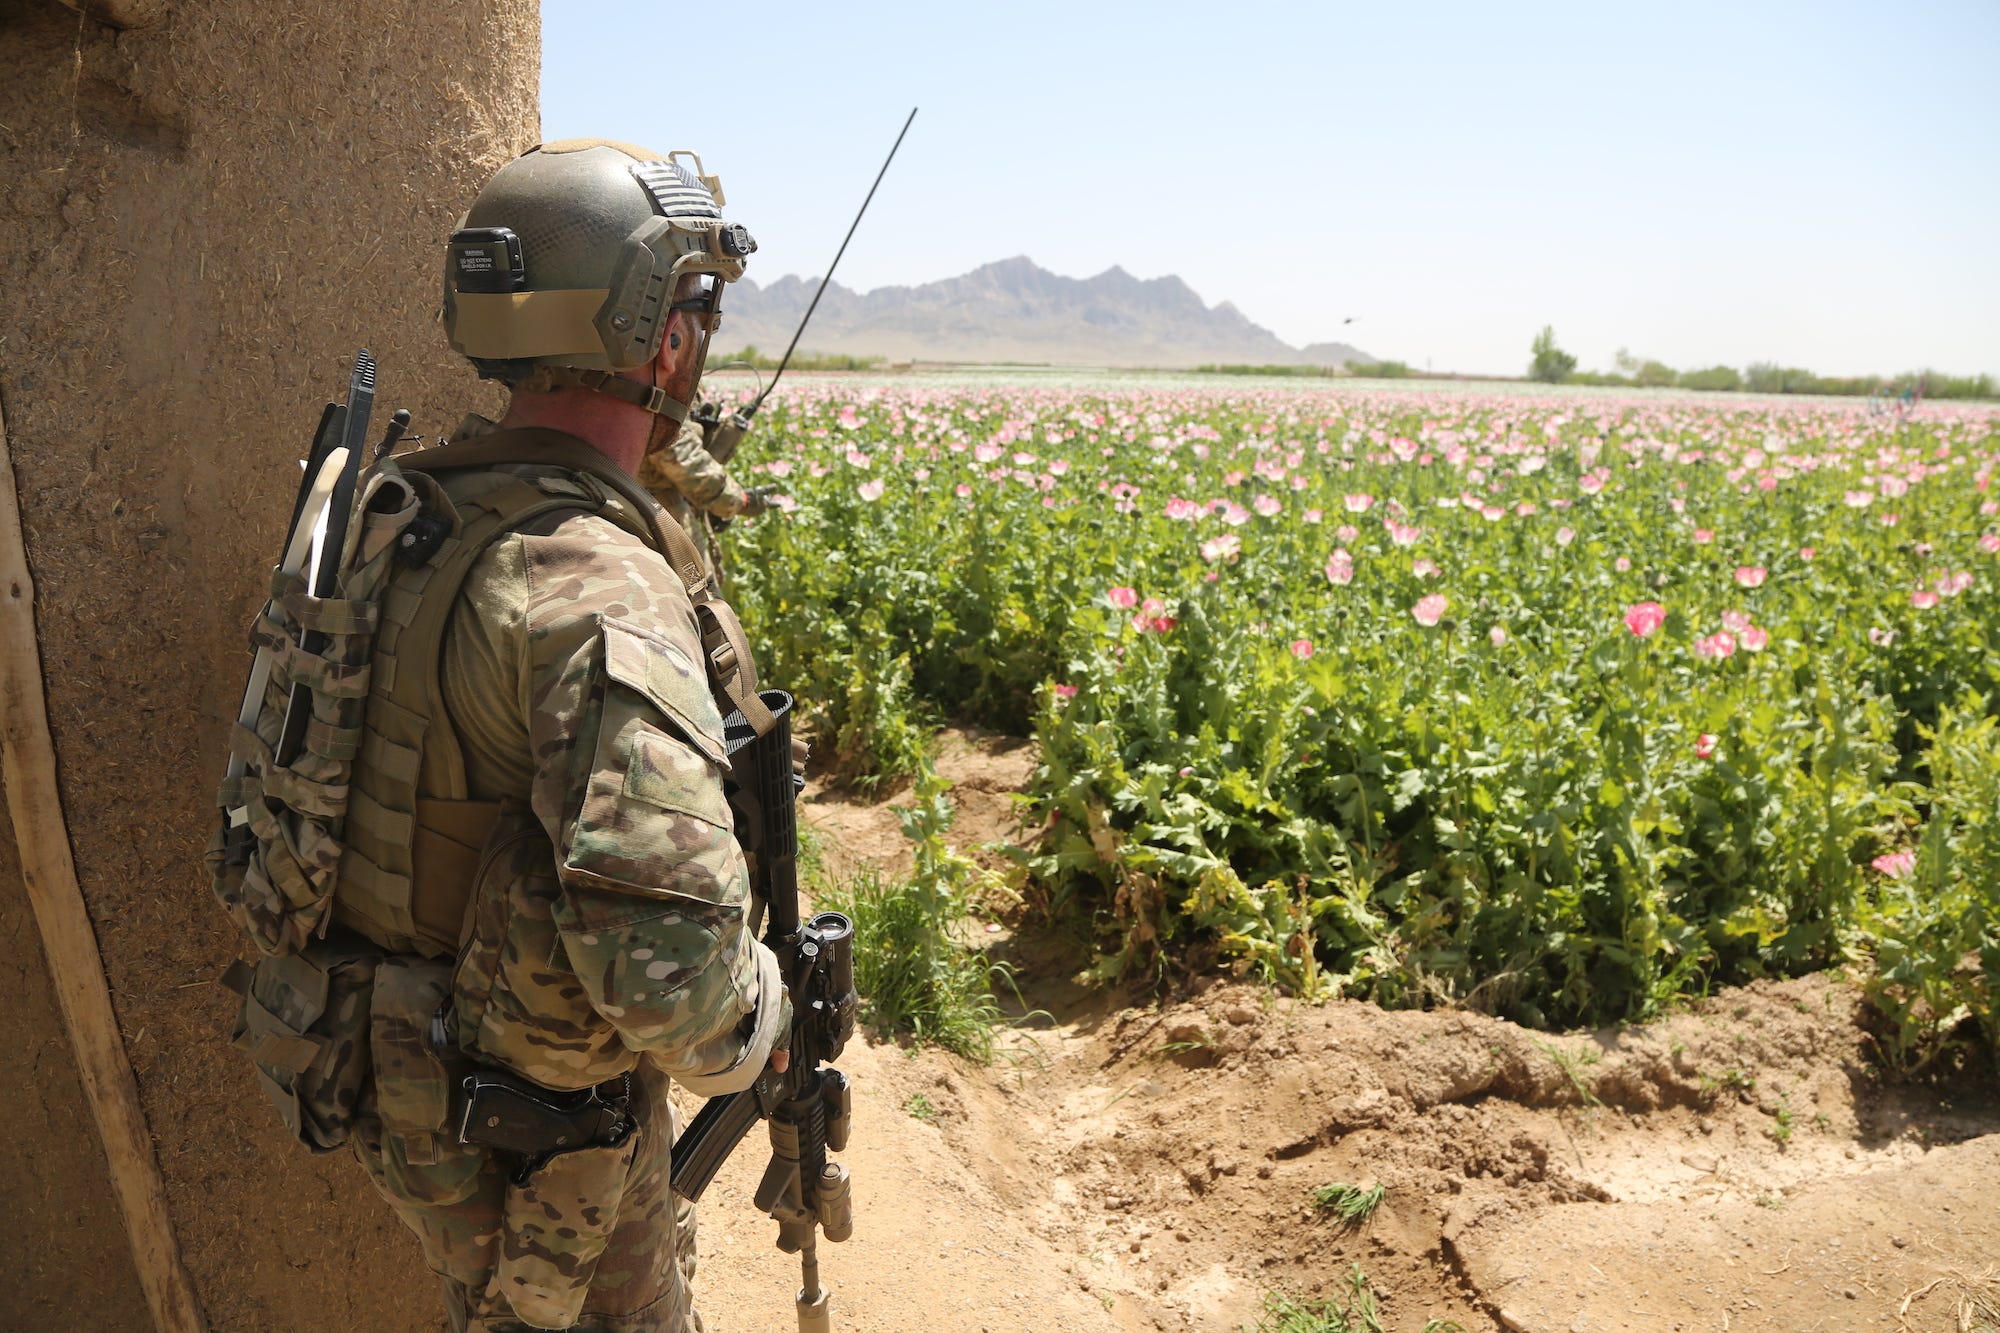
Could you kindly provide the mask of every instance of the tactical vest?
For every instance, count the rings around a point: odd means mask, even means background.
[[[363,738],[352,772],[333,918],[392,952],[437,956],[457,953],[466,900],[488,834],[499,815],[499,803],[470,799],[461,741],[440,693],[444,635],[468,573],[490,543],[558,511],[596,512],[645,540],[644,527],[624,514],[601,484],[581,474],[532,476],[460,469],[426,477],[421,454],[405,466],[434,485],[434,512],[450,519],[453,531],[427,564],[399,569],[383,593],[372,655],[372,677]]]
[[[281,654],[257,728],[236,728],[235,746],[248,760],[246,776],[224,786],[220,804],[249,813],[249,838],[225,821],[208,854],[218,897],[266,955],[296,954],[333,919],[391,952],[440,957],[456,954],[483,846],[500,813],[498,803],[470,799],[462,746],[440,693],[443,641],[465,579],[490,543],[558,511],[597,513],[638,536],[667,559],[688,591],[702,639],[710,683],[722,712],[740,711],[762,735],[772,718],[757,696],[755,669],[732,610],[718,599],[691,539],[627,474],[575,438],[545,430],[513,430],[382,460],[362,485],[356,527],[335,599],[315,599],[294,585],[276,586],[252,638]],[[312,688],[314,718],[300,759],[281,769],[272,754],[277,716],[294,681]],[[302,627],[329,634],[325,660],[308,658],[297,646]],[[561,469],[529,476],[497,470],[510,463]]]

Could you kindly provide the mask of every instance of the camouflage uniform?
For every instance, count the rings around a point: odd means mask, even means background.
[[[768,1041],[752,1034],[759,1003],[782,1004],[774,958],[745,929],[748,876],[721,787],[722,723],[702,668],[699,637],[683,582],[619,517],[640,526],[616,501],[601,513],[559,511],[493,542],[472,568],[450,626],[441,663],[442,696],[459,731],[473,798],[503,802],[503,817],[486,844],[462,953],[447,983],[441,962],[428,984],[451,995],[451,1034],[460,1053],[554,1089],[579,1089],[630,1073],[638,1130],[620,1146],[563,1153],[521,1187],[509,1187],[510,1161],[441,1136],[398,1136],[401,1104],[433,1095],[401,1077],[396,1034],[376,1024],[378,1118],[358,1125],[354,1144],[376,1185],[421,1240],[428,1265],[442,1277],[454,1331],[568,1327],[612,1333],[675,1333],[697,1327],[686,1284],[693,1271],[693,1208],[669,1194],[670,1076],[691,1083],[768,1058]],[[553,468],[514,467],[446,475],[449,492],[556,474]]]
[[[725,466],[708,452],[700,425],[686,420],[668,447],[646,454],[637,477],[662,505],[694,537],[709,574],[717,575],[721,559],[705,514],[727,519],[743,514],[748,506],[745,488],[733,478]]]

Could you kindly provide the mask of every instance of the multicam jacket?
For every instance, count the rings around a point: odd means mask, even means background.
[[[744,510],[745,490],[719,461],[706,450],[702,428],[692,420],[685,421],[669,446],[646,455],[637,477],[690,532],[699,531],[697,510],[725,518],[735,517]]]
[[[560,1156],[564,1169],[585,1173],[575,1188],[545,1173],[535,1190],[568,1189],[567,1202],[517,1198],[486,1153],[444,1142],[435,1161],[413,1161],[395,1136],[365,1133],[357,1145],[377,1184],[419,1236],[454,1305],[454,1327],[509,1313],[532,1323],[596,1313],[633,1314],[602,1327],[678,1330],[688,1301],[675,1272],[676,1219],[665,1192],[665,1075],[694,1085],[763,1065],[770,1053],[770,1013],[783,1002],[775,958],[745,928],[749,878],[722,789],[723,725],[702,667],[699,635],[684,584],[638,534],[645,526],[616,498],[597,512],[559,510],[493,541],[470,570],[449,625],[439,669],[441,695],[458,733],[471,798],[503,804],[477,876],[465,943],[450,982],[454,1042],[464,1053],[553,1089],[578,1089],[635,1071],[645,1110],[638,1149]],[[446,475],[449,493],[562,476],[559,470],[513,465]],[[690,1268],[691,1220],[678,1221]],[[592,1185],[588,1173],[602,1168],[618,1179]]]

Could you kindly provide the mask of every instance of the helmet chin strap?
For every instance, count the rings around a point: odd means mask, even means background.
[[[608,370],[541,364],[513,386],[529,392],[547,392],[557,388],[569,387],[602,394],[638,407],[655,417],[650,426],[646,448],[649,453],[669,444],[690,413],[690,404],[674,398],[658,385],[658,360],[649,365],[653,380],[650,384],[628,379]],[[717,312],[713,309],[689,322],[701,332],[692,385],[698,385],[704,370]]]
[[[667,429],[674,429],[689,413],[689,405],[671,397],[658,386],[627,379],[607,370],[560,366],[538,365],[527,375],[515,383],[514,387],[527,392],[548,392],[558,388],[576,388],[609,396],[641,408],[667,423]]]

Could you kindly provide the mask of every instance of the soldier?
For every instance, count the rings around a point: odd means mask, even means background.
[[[719,576],[721,564],[708,516],[725,521],[757,517],[772,508],[782,489],[772,484],[744,488],[706,447],[707,431],[690,419],[665,448],[648,452],[637,476],[661,504],[695,536],[710,576]]]
[[[628,478],[680,436],[716,324],[723,284],[740,276],[754,241],[721,219],[719,184],[700,167],[628,145],[592,140],[544,144],[503,167],[479,194],[448,247],[444,321],[453,346],[512,393],[498,426],[474,418],[433,462],[412,454],[450,503],[460,540],[485,542],[448,609],[410,574],[384,597],[384,620],[450,613],[435,663],[396,661],[394,674],[434,671],[441,706],[418,745],[414,882],[405,908],[383,905],[343,859],[334,920],[385,948],[429,954],[450,1003],[429,1020],[424,999],[399,1008],[396,957],[377,973],[373,1085],[352,1139],[376,1186],[420,1239],[427,1263],[442,1279],[452,1330],[570,1328],[608,1333],[676,1333],[702,1327],[691,1306],[693,1210],[669,1193],[670,1077],[709,1095],[746,1087],[766,1065],[785,1069],[789,1008],[774,957],[746,928],[747,871],[723,792],[722,720],[704,663],[729,660],[710,620],[697,617],[702,590],[670,564]],[[751,499],[716,466],[691,470],[720,488],[684,494],[711,507],[749,512]],[[355,780],[358,802],[392,765],[364,742]],[[446,1096],[463,1134],[425,1132]],[[469,1113],[457,1085],[468,1069],[485,1080]],[[368,711],[370,735],[386,715],[378,680]],[[347,827],[385,823],[366,805]]]

